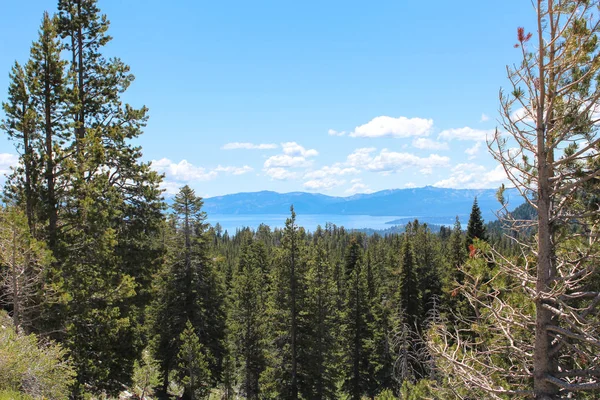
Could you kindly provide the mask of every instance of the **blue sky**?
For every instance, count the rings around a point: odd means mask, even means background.
[[[514,48],[518,25],[533,31],[535,14],[529,2],[520,0],[496,2],[479,0],[418,2],[414,1],[240,1],[212,2],[192,0],[99,0],[99,5],[111,22],[112,41],[106,49],[106,56],[117,56],[130,65],[136,79],[124,98],[134,106],[148,105],[151,119],[140,140],[146,161],[154,160],[155,168],[166,174],[165,187],[171,191],[187,183],[203,196],[258,190],[310,191],[342,196],[386,189],[431,185],[460,188],[498,187],[504,176],[487,151],[485,137],[497,127],[499,88],[508,86],[505,66],[519,61],[520,50]],[[55,11],[57,0],[30,0],[26,1],[1,1],[0,27],[0,100],[6,100],[9,71],[15,60],[26,62],[31,42],[35,40],[44,10]],[[14,146],[4,137],[0,139],[0,169],[5,171],[15,158]]]

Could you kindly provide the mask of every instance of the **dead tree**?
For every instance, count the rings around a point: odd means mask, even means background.
[[[532,397],[539,399],[555,399],[583,392],[600,393],[600,281],[598,263],[600,256],[599,229],[600,211],[598,198],[600,169],[599,148],[600,97],[599,6],[599,1],[567,0],[535,0],[536,33],[526,33],[525,28],[518,28],[516,48],[522,52],[522,63],[506,68],[513,88],[500,94],[501,127],[488,145],[493,156],[503,166],[508,178],[538,213],[535,221],[518,221],[505,214],[511,237],[520,251],[520,257],[507,257],[484,245],[472,249],[470,261],[463,268],[467,277],[461,291],[480,314],[478,322],[454,327],[440,324],[430,343],[441,367],[451,374],[453,382],[467,391],[486,393],[487,398]],[[482,263],[494,266],[485,273],[477,266]],[[518,235],[522,230],[528,230],[529,235]],[[498,197],[503,202],[502,189]]]

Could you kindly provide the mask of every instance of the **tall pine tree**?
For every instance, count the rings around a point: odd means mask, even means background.
[[[173,212],[167,228],[167,251],[166,264],[155,285],[155,297],[150,312],[151,330],[153,334],[155,351],[163,373],[163,392],[167,390],[169,374],[178,366],[176,360],[182,344],[179,338],[189,320],[192,324],[201,343],[207,351],[207,359],[213,382],[220,378],[225,350],[225,319],[222,288],[209,257],[206,215],[202,210],[203,200],[188,186],[184,186],[175,197],[173,205]]]
[[[307,289],[306,312],[307,326],[311,328],[307,333],[308,344],[301,350],[306,361],[303,397],[318,400],[337,399],[337,382],[339,378],[339,333],[336,328],[340,321],[340,313],[336,306],[336,288],[332,273],[333,269],[323,242],[322,238],[315,234],[316,239],[310,249],[306,282]]]
[[[140,135],[147,119],[145,108],[135,109],[119,100],[133,80],[129,68],[118,59],[105,59],[101,50],[111,38],[106,35],[108,21],[100,12],[94,0],[60,1],[58,19],[45,14],[38,41],[33,44],[29,61],[24,69],[17,64],[13,71],[3,128],[14,139],[22,155],[22,167],[17,168],[5,190],[6,196],[25,208],[30,230],[35,237],[46,240],[56,260],[46,278],[49,284],[62,291],[60,307],[53,306],[39,318],[35,329],[66,343],[78,372],[76,391],[86,386],[88,390],[113,392],[130,379],[134,360],[142,350],[137,333],[143,321],[143,309],[150,298],[147,288],[160,258],[157,235],[162,219],[160,177],[141,161],[141,150],[129,142]],[[74,56],[67,60],[61,59],[67,49]]]
[[[281,242],[281,247],[275,256],[270,281],[270,295],[268,308],[269,322],[269,339],[268,366],[261,378],[265,392],[265,398],[278,398],[295,400],[299,398],[300,386],[304,379],[300,375],[304,375],[300,349],[306,340],[305,334],[307,329],[302,311],[305,303],[305,285],[306,263],[304,249],[305,245],[302,231],[296,223],[296,215],[292,205],[290,218],[287,219]]]
[[[356,237],[352,237],[348,246],[345,261],[345,283],[346,293],[344,316],[344,330],[345,376],[343,384],[343,389],[352,400],[360,400],[363,394],[367,393],[369,385],[369,375],[370,353],[368,347],[370,336],[368,321],[369,306],[367,293],[366,276],[363,259],[362,249]]]
[[[482,216],[481,211],[478,205],[477,198],[475,198],[473,204],[468,223],[466,234],[466,243],[467,247],[472,244],[475,239],[487,241],[487,235],[486,230]]]
[[[266,367],[265,340],[266,330],[265,309],[266,305],[265,278],[263,271],[264,266],[267,262],[266,248],[262,242],[250,241],[243,246],[238,268],[234,276],[231,291],[231,308],[228,320],[228,329],[232,344],[232,349],[238,372],[242,395],[249,399],[260,399],[259,377]]]

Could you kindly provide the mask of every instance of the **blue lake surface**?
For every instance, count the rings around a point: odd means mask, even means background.
[[[414,219],[414,217],[404,216],[380,216],[358,215],[299,214],[296,217],[297,224],[313,232],[319,224],[324,228],[326,223],[329,222],[347,229],[357,229],[368,228],[380,230],[381,229],[389,229],[392,225],[386,223],[394,220],[407,218]],[[286,220],[290,214],[259,214],[255,215],[245,214],[209,214],[207,220],[211,225],[215,225],[218,221],[224,230],[226,230],[230,233],[235,233],[236,230],[245,227],[249,227],[255,230],[262,222],[272,228],[280,227],[284,227]]]

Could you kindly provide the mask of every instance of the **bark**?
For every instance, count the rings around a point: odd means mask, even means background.
[[[294,400],[298,399],[297,370],[297,330],[296,291],[295,250],[296,252],[295,224],[292,228],[290,269],[291,289],[291,340],[292,360],[291,393],[291,399]]]
[[[26,212],[27,220],[30,232],[33,234],[35,233],[34,210],[33,201],[32,178],[32,154],[31,143],[30,145],[32,131],[28,120],[27,111],[29,107],[28,101],[23,101],[23,135],[24,157],[25,187],[25,192]]]
[[[539,74],[540,86],[536,117],[538,180],[537,196],[538,206],[538,248],[536,278],[536,290],[535,306],[536,310],[533,364],[534,391],[536,398],[542,400],[556,398],[559,389],[546,378],[556,372],[556,363],[551,356],[551,339],[547,327],[553,323],[552,313],[543,306],[551,282],[554,276],[552,231],[551,220],[551,209],[552,205],[551,188],[552,161],[547,147],[548,137],[548,130],[545,122],[547,87],[546,77],[545,52],[544,46],[540,46],[539,55]],[[543,26],[542,15],[538,12],[538,39],[540,44],[544,43],[543,38]],[[548,4],[549,19],[553,20],[552,9],[552,0]],[[542,8],[542,0],[538,0],[538,11]]]
[[[46,58],[44,72],[45,79],[44,86],[44,92],[45,132],[46,169],[45,174],[47,186],[47,191],[48,201],[47,205],[49,213],[48,236],[50,249],[54,250],[56,245],[57,224],[58,218],[57,211],[57,204],[55,190],[54,160],[53,151],[53,132],[52,125],[51,102],[50,71],[48,56],[47,42],[45,39],[44,44],[44,51]]]
[[[355,336],[354,350],[353,371],[354,378],[353,399],[356,400],[360,400],[361,395],[360,390],[360,338],[360,317],[359,284],[359,274],[358,265],[356,265],[355,273],[356,277],[355,288]]]
[[[13,319],[16,330],[19,331],[21,324],[20,294],[19,283],[19,271],[17,270],[16,259],[16,226],[12,226],[12,256],[11,265],[12,269],[13,301]]]

